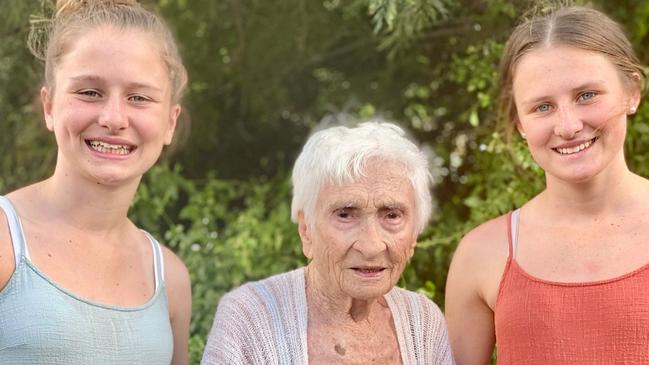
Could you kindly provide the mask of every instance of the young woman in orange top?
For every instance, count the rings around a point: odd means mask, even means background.
[[[649,205],[649,181],[628,170],[623,150],[628,118],[637,111],[645,78],[644,70],[619,24],[597,10],[581,7],[562,7],[547,15],[530,19],[517,27],[508,40],[501,64],[501,112],[511,127],[524,138],[534,159],[545,170],[546,188],[516,211],[484,223],[467,234],[456,251],[448,276],[446,310],[452,348],[458,364],[487,364],[496,344],[498,364],[649,364]]]

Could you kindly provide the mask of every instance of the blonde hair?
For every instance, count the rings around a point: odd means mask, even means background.
[[[174,39],[169,28],[160,16],[144,8],[135,0],[57,0],[55,9],[51,18],[32,17],[28,46],[34,55],[45,62],[45,84],[52,89],[55,87],[54,76],[58,61],[67,51],[71,43],[87,29],[108,25],[123,29],[136,29],[150,34],[160,40],[161,55],[168,69],[171,88],[171,97],[173,102],[179,102],[187,83],[187,74]]]
[[[517,114],[512,88],[513,78],[516,66],[519,60],[530,51],[536,48],[549,45],[565,45],[602,54],[608,58],[623,76],[629,84],[638,86],[642,90],[644,86],[646,77],[645,72],[622,28],[619,24],[598,10],[579,6],[560,6],[541,16],[533,15],[517,26],[508,39],[501,61],[499,87],[500,95],[498,113],[498,119],[505,128],[508,140],[511,139]]]

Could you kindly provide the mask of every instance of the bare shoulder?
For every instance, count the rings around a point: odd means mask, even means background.
[[[501,278],[505,269],[509,252],[509,213],[490,220],[469,231],[460,242],[455,252],[449,271],[449,281],[452,285],[447,287],[447,291],[455,289],[478,296],[480,300],[493,310]]]
[[[0,209],[0,290],[5,287],[15,270],[15,259],[13,247],[9,229],[6,217],[4,210]]]
[[[190,292],[190,276],[187,268],[183,261],[171,250],[167,247],[161,244],[165,270],[164,277],[165,275],[165,282],[168,288],[175,292]]]
[[[649,179],[635,174],[635,180],[637,183],[638,188],[634,190],[635,194],[635,200],[642,202],[644,207],[646,207],[646,201],[649,194]]]
[[[509,251],[509,239],[508,235],[509,223],[509,214],[505,214],[490,220],[469,231],[463,238],[456,249],[453,260],[468,264],[478,264],[476,269],[488,267],[487,265],[495,263],[503,263],[507,258]]]
[[[4,210],[0,208],[0,290],[6,286],[14,272],[16,267],[15,262],[15,255],[7,216]],[[33,195],[34,187],[38,184],[35,184],[16,190],[4,196],[9,199],[14,209],[21,211],[20,208],[30,204],[30,202],[35,201]]]
[[[174,351],[172,361],[172,365],[184,365],[188,364],[188,347],[189,331],[191,316],[191,307],[192,303],[190,277],[188,270],[182,260],[174,253],[166,247],[161,245],[165,264],[164,274],[169,305],[169,313],[172,329],[174,341]]]
[[[460,364],[481,364],[488,363],[492,353],[495,340],[494,317],[495,304],[501,279],[506,265],[509,252],[508,229],[508,214],[488,221],[469,231],[460,242],[452,260],[448,275],[446,289],[445,313],[448,325],[449,336],[456,362]]]

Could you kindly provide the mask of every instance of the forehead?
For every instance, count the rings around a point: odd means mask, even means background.
[[[153,35],[137,29],[124,29],[111,26],[102,26],[72,38],[57,64],[56,73],[57,79],[71,77],[78,75],[91,75],[103,78],[119,79],[123,78],[129,81],[160,85],[168,82],[168,75],[167,68],[157,41]]]
[[[560,89],[569,88],[588,83],[604,83],[608,85],[621,85],[621,76],[615,65],[603,54],[574,47],[561,45],[556,46],[552,45],[531,50],[520,58],[513,71],[513,88],[515,94],[532,94],[550,89]]]
[[[324,208],[334,204],[369,206],[399,205],[414,206],[414,190],[406,169],[404,165],[393,161],[370,160],[366,165],[364,176],[357,177],[354,182],[338,185],[330,183],[323,185],[318,196],[317,206]]]

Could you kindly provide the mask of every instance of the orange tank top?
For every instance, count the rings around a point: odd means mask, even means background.
[[[520,267],[515,259],[518,222],[518,211],[510,213],[509,226],[509,256],[501,281],[495,309],[495,327],[498,364],[559,364],[649,364],[649,264],[619,277],[600,281],[580,283],[564,283],[547,281],[531,276]]]

